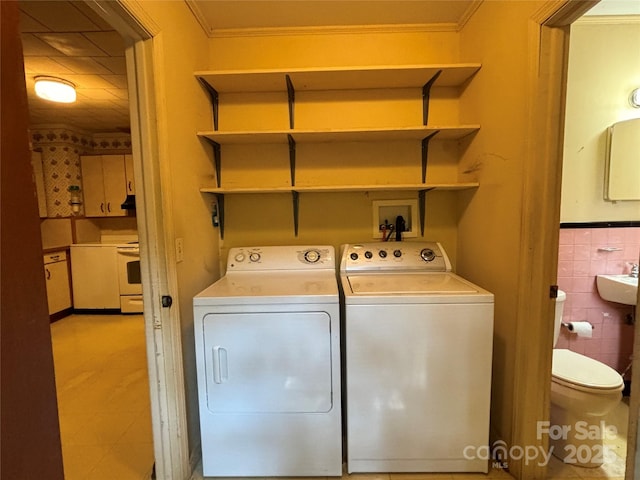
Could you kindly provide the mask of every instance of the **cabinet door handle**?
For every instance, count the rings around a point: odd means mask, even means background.
[[[104,208],[104,204],[105,203],[101,202],[100,207],[101,212],[103,213],[105,212]]]
[[[45,268],[46,275],[46,279],[49,280],[51,279],[51,273],[49,269],[47,268]]]
[[[107,210],[110,214],[111,211],[110,206],[110,202],[108,202],[107,205]]]
[[[131,193],[132,191],[132,183],[130,180],[128,183],[127,189],[128,187],[128,192]]]

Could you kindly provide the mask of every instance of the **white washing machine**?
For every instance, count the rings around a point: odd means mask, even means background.
[[[492,294],[451,272],[450,262],[440,244],[432,242],[402,242],[398,243],[375,243],[343,246],[340,273],[344,306],[347,463],[348,472],[488,472],[488,461],[478,458],[478,447],[488,447],[489,426],[494,299]]]
[[[194,297],[194,320],[203,466],[203,476],[340,476],[342,471],[340,344],[339,299],[334,250],[332,246],[268,246],[264,247],[232,248],[229,253],[226,274],[218,281]]]

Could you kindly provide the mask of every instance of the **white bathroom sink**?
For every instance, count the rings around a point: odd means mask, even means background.
[[[638,283],[638,278],[631,277],[628,275],[597,275],[596,281],[599,294],[604,300],[630,305],[636,305],[637,301]]]

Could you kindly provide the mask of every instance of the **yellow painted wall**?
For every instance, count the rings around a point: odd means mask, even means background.
[[[161,156],[172,198],[172,217],[177,236],[185,239],[185,262],[178,265],[181,313],[184,324],[185,356],[188,383],[195,379],[191,348],[191,298],[198,289],[217,276],[218,247],[222,264],[230,247],[240,245],[326,243],[336,245],[371,240],[371,201],[381,198],[409,198],[408,194],[374,193],[300,194],[300,236],[293,236],[292,200],[289,194],[226,196],[226,228],[224,242],[216,244],[217,231],[208,226],[208,206],[214,196],[197,194],[197,186],[213,185],[211,152],[195,138],[195,132],[213,129],[205,95],[194,82],[192,71],[210,69],[240,69],[465,62],[480,62],[484,65],[457,102],[443,92],[434,99],[433,122],[481,123],[481,131],[460,144],[433,142],[428,171],[429,180],[478,180],[481,186],[475,193],[432,192],[427,195],[427,224],[425,238],[442,241],[458,272],[495,293],[496,301],[492,426],[496,435],[509,441],[512,428],[515,324],[516,320],[522,205],[523,165],[527,150],[528,109],[523,100],[526,89],[528,20],[542,2],[484,2],[461,33],[398,33],[236,37],[205,39],[181,2],[151,3],[145,7],[164,31],[156,40],[159,54],[156,60],[159,88]],[[300,145],[297,177],[299,184],[342,183],[390,183],[420,180],[420,145],[410,144],[355,144]],[[418,124],[422,121],[414,102],[420,92],[394,92],[393,100],[372,90],[368,97],[339,93],[337,102],[329,97],[299,93],[300,113],[297,126],[357,125],[361,126]],[[287,146],[223,146],[222,185],[287,185],[289,178]],[[221,95],[220,129],[287,128],[286,100],[268,95],[226,98]],[[190,407],[195,406],[193,383],[189,383]]]
[[[526,87],[529,18],[543,2],[493,2],[483,3],[461,33],[436,33],[417,35],[314,36],[234,39],[212,39],[211,69],[240,69],[314,66],[457,62],[481,62],[483,68],[464,89],[459,100],[452,100],[445,94],[435,96],[430,123],[480,123],[481,131],[458,144],[433,142],[428,174],[430,180],[479,181],[481,185],[477,191],[428,194],[425,238],[441,241],[453,260],[457,272],[495,293],[496,301],[492,414],[493,437],[510,440],[512,428],[515,329],[522,207],[523,165],[527,150],[528,107],[523,103]],[[222,259],[229,247],[244,244],[265,244],[322,242],[334,244],[371,240],[371,196],[360,194],[309,194],[302,197],[299,238],[292,237],[291,198],[284,196],[233,197],[228,202],[228,227],[222,251]],[[390,147],[388,153],[376,145],[354,145],[352,149],[334,146],[312,147],[307,171],[298,173],[300,182],[339,182],[348,177],[379,183],[386,180],[402,182],[419,174],[419,146]],[[345,107],[345,98],[340,99],[340,105],[319,101],[312,105],[315,114],[303,117],[313,127],[329,122],[376,126],[378,122],[402,125],[415,119],[414,103],[404,101],[402,92],[400,97],[379,108],[389,108],[389,113],[370,117],[354,103],[337,117],[327,113]],[[227,164],[221,181],[237,185],[262,181],[275,185],[286,185],[288,180],[285,151],[277,160],[266,161],[273,153],[264,149],[262,159],[250,154],[241,159],[242,167]],[[221,128],[242,128],[242,116],[232,111],[230,119],[224,120],[221,106]],[[285,103],[274,118],[277,125],[269,128],[286,128]],[[258,130],[269,122],[266,115],[251,125]],[[385,194],[385,198],[404,198],[397,194]],[[309,52],[305,57],[289,52]]]
[[[571,26],[563,163],[563,173],[561,215],[561,222],[628,221],[640,221],[640,201],[626,201],[612,202],[604,200],[604,184],[607,128],[616,122],[640,117],[640,109],[632,108],[628,101],[631,90],[640,87],[640,42],[640,21],[627,24],[599,24],[579,22]]]
[[[461,32],[461,61],[475,60],[482,62],[483,68],[465,91],[462,100],[463,121],[474,120],[481,124],[481,129],[464,153],[460,166],[461,171],[473,171],[481,185],[472,200],[461,206],[458,234],[458,273],[480,284],[495,294],[494,360],[492,390],[492,435],[510,442],[512,429],[514,368],[516,363],[515,340],[518,283],[525,280],[518,278],[518,268],[522,252],[520,248],[523,189],[523,167],[526,157],[529,114],[526,98],[528,20],[543,2],[485,1]]]
[[[201,179],[209,175],[212,168],[210,153],[194,133],[211,115],[207,96],[193,75],[194,71],[207,67],[208,39],[184,2],[167,1],[163,2],[143,2],[139,4],[160,29],[160,33],[154,37],[154,79],[156,84],[159,155],[165,200],[163,213],[167,227],[173,231],[175,238],[182,238],[184,243],[184,261],[176,264],[176,270],[179,292],[173,308],[179,308],[182,329],[184,370],[186,385],[189,443],[192,449],[200,443],[193,334],[192,297],[219,277],[218,233],[211,225],[209,199],[199,194],[198,187]],[[174,238],[168,238],[167,254],[171,262],[176,260],[173,250]]]
[[[217,70],[352,66],[359,65],[395,65],[429,63],[454,63],[458,61],[458,34],[452,32],[428,33],[352,33],[212,38],[209,69]],[[225,259],[229,248],[244,245],[307,244],[331,244],[337,248],[344,243],[373,241],[372,201],[380,199],[417,199],[418,192],[393,193],[376,192],[372,193],[301,193],[300,198],[299,236],[294,235],[291,194],[229,195],[225,197],[225,235],[220,259]],[[421,146],[419,141],[399,142],[301,144],[297,146],[296,185],[390,184],[421,182]],[[419,126],[422,122],[421,88],[411,89],[314,92],[296,91],[295,128],[312,129],[399,126]],[[222,186],[285,186],[290,184],[288,147],[284,145],[226,146],[222,145]],[[224,94],[220,95],[220,131],[288,129],[287,94]],[[457,193],[433,192],[427,195],[425,239],[441,241],[455,264],[457,219],[456,213]],[[427,178],[429,182],[454,182],[458,180],[457,163],[462,147],[455,142],[431,142]],[[452,89],[434,89],[429,125],[459,123],[458,101]],[[210,120],[201,130],[212,130]]]

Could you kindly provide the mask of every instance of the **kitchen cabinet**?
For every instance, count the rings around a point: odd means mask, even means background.
[[[83,183],[84,209],[85,217],[99,217],[126,216],[128,212],[120,207],[127,194],[125,155],[105,155],[81,156],[82,179]]]
[[[197,78],[209,94],[212,106],[213,130],[197,132],[198,136],[212,146],[213,151],[216,185],[201,186],[200,192],[215,194],[218,202],[221,236],[224,236],[224,196],[230,194],[273,193],[289,193],[293,195],[294,228],[297,236],[299,194],[305,193],[326,192],[391,191],[408,191],[417,192],[420,203],[422,233],[424,225],[425,194],[432,190],[462,190],[478,188],[478,182],[460,182],[457,177],[445,182],[429,182],[427,176],[430,142],[457,142],[479,130],[480,125],[440,124],[433,125],[429,121],[429,110],[432,92],[436,89],[446,89],[444,97],[459,96],[463,85],[471,79],[480,68],[480,64],[461,64],[361,67],[344,67],[316,69],[224,71],[195,72]],[[336,185],[296,185],[296,166],[297,144],[332,144],[337,148],[348,142],[413,142],[416,146],[416,158],[420,159],[422,174],[414,183],[348,183]],[[375,101],[385,102],[384,91],[390,97],[398,97],[391,92],[399,90],[411,91],[410,101],[421,106],[422,115],[416,115],[409,120],[413,125],[392,126],[360,127],[326,125],[321,128],[301,128],[295,124],[300,115],[306,122],[316,117],[307,110],[297,111],[297,94],[308,95],[316,105],[331,103],[338,104],[345,99],[345,92],[353,92],[354,99],[363,98],[360,92],[376,90]],[[288,185],[264,188],[255,185],[224,187],[222,167],[222,147],[252,144],[281,144],[289,146],[290,181]],[[237,102],[237,96],[243,94],[251,97],[272,92],[286,93],[288,112],[288,124],[275,129],[267,129],[227,130],[219,130],[220,94],[231,94],[232,103]],[[379,124],[393,117],[393,111],[388,115],[380,115],[375,119]],[[325,117],[336,120],[341,113]],[[281,123],[282,115],[278,114],[276,123]]]
[[[116,251],[116,245],[90,244],[75,244],[70,246],[74,309],[120,309],[120,295]]]
[[[43,255],[44,266],[49,315],[52,315],[72,307],[71,293],[68,264],[67,259],[67,252],[62,250]]]

